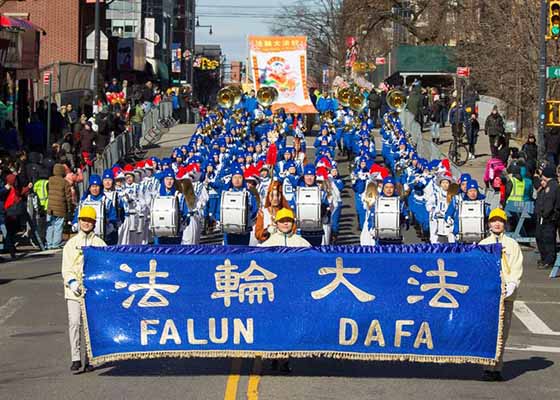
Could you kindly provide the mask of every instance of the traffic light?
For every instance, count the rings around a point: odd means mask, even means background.
[[[553,39],[558,40],[560,33],[560,1],[556,0],[550,0],[549,3],[549,36]]]

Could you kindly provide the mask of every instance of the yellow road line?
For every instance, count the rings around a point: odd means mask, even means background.
[[[258,388],[260,381],[261,377],[262,363],[262,358],[257,356],[253,362],[253,366],[251,374],[249,377],[247,392],[247,400],[258,400]]]
[[[225,393],[224,400],[235,400],[237,396],[238,384],[239,384],[242,361],[241,359],[234,359],[232,362],[231,371],[227,381]]]

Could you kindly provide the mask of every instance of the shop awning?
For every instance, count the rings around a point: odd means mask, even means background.
[[[12,28],[26,30],[32,30],[40,32],[46,36],[46,31],[34,24],[27,20],[11,17],[6,16],[4,15],[0,15],[0,28]]]

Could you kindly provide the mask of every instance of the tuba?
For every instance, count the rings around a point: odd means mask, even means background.
[[[354,111],[358,113],[361,113],[367,105],[365,96],[363,94],[359,93],[353,93],[349,100],[349,107]]]
[[[387,103],[390,108],[395,111],[400,112],[404,110],[406,106],[406,97],[402,91],[396,89],[392,89],[394,90],[389,91],[386,98]]]
[[[257,94],[257,101],[261,106],[266,108],[271,106],[278,98],[279,94],[277,89],[269,86],[265,86],[258,89]]]
[[[343,107],[349,107],[351,98],[354,93],[354,91],[351,87],[347,87],[338,91],[337,96],[337,98],[340,103]]]
[[[221,89],[220,90],[217,95],[217,102],[220,107],[224,108],[229,109],[238,104],[241,100],[243,93],[240,87],[235,85],[231,85]]]

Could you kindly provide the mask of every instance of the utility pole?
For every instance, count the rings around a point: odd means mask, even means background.
[[[100,54],[100,0],[96,0],[95,7],[95,28],[94,26],[95,32],[94,55],[93,81],[94,101],[98,93],[98,84],[99,86],[98,79],[99,70]]]
[[[547,88],[546,83],[547,38],[547,19],[548,0],[541,0],[540,25],[540,34],[539,41],[540,45],[539,64],[539,96],[538,119],[538,159],[544,159],[545,155],[545,146],[544,142],[545,126],[545,119],[546,97]]]

